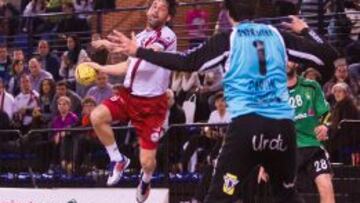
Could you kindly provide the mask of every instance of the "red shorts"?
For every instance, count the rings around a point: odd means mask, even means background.
[[[152,150],[157,148],[158,142],[163,134],[163,124],[165,120],[167,109],[167,98],[165,94],[160,96],[149,98],[144,97],[134,96],[130,94],[129,90],[124,88],[120,90],[119,94],[108,99],[103,101],[103,104],[111,111],[112,121],[116,121],[125,122],[131,121],[131,125],[134,126],[139,142],[141,148],[146,149]]]

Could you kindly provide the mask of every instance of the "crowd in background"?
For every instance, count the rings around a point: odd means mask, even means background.
[[[123,78],[109,76],[103,73],[98,73],[94,86],[82,86],[75,81],[74,72],[77,64],[88,61],[94,61],[100,64],[116,63],[123,60],[122,56],[110,54],[105,50],[93,48],[90,43],[82,44],[77,35],[66,35],[66,50],[53,50],[47,40],[38,41],[36,54],[26,53],[21,48],[9,47],[5,44],[0,45],[0,129],[20,129],[24,135],[31,129],[84,127],[91,126],[89,119],[90,112],[105,99],[115,95],[121,86]],[[315,67],[305,67],[297,63],[299,74],[307,79],[318,81],[322,86],[326,98],[331,105],[331,135],[334,139],[327,145],[333,148],[349,146],[352,151],[360,150],[360,146],[353,144],[345,138],[357,134],[353,127],[338,128],[342,119],[359,119],[360,101],[360,60],[359,13],[346,15],[345,21],[351,26],[339,37],[335,34],[340,31],[332,29],[337,25],[345,20],[339,19],[328,25],[329,37],[338,38],[343,44],[340,48],[342,57],[334,61],[335,71],[330,78],[324,66],[319,73]],[[164,127],[166,128],[172,124],[201,122],[210,123],[226,123],[230,121],[222,93],[222,79],[225,67],[220,66],[210,71],[189,73],[173,71],[171,84],[167,92],[169,111]],[[37,32],[59,32],[80,31],[73,28],[89,29],[87,15],[70,15],[62,20],[31,17],[36,14],[62,11],[70,14],[77,11],[90,11],[103,7],[110,8],[114,5],[100,5],[100,1],[77,0],[64,2],[52,0],[40,0],[22,1],[19,8],[10,2],[0,0],[0,14],[8,19],[2,22],[0,33],[10,35],[31,30]],[[50,154],[47,161],[52,169],[58,166],[69,172],[79,169],[88,152],[101,148],[97,139],[93,132],[89,131],[80,135],[59,130],[39,136],[30,136],[22,140],[8,134],[0,136],[0,151],[11,151],[21,144],[31,151],[32,146],[45,146]],[[166,154],[169,158],[172,171],[197,171],[203,163],[211,161],[211,152],[220,146],[224,128],[206,128],[199,130],[191,128],[169,129],[159,150],[159,156]],[[230,23],[227,19],[227,13],[220,9],[216,25],[209,24],[209,13],[197,5],[188,9],[185,20],[189,39],[189,48],[194,47],[207,39],[210,31],[216,33],[230,29]],[[359,1],[346,1],[344,7],[345,11],[359,11]],[[122,141],[135,150],[136,140],[131,140],[125,131]],[[98,40],[102,35],[94,33],[90,40]],[[19,21],[19,14],[29,18]],[[80,23],[81,27],[73,23]]]

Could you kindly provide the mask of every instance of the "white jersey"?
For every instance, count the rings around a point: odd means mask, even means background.
[[[27,109],[32,109],[39,106],[38,104],[38,100],[39,94],[34,90],[31,91],[33,92],[26,94],[22,93],[22,92],[18,94],[15,98],[13,110],[14,110],[14,113],[19,111],[19,110],[24,108]],[[25,115],[23,119],[23,125],[29,125],[32,121],[32,116],[29,115]]]
[[[164,94],[167,88],[169,87],[171,71],[138,58],[131,57],[127,73],[124,82],[124,86],[130,89],[132,95],[144,97],[153,97],[158,96]],[[172,52],[176,51],[177,43],[176,35],[171,29],[164,25],[161,29],[157,30],[145,30],[140,33],[136,36],[138,46],[143,47],[147,47],[154,46],[159,47],[162,51]]]
[[[214,110],[210,115],[208,122],[209,123],[229,123],[231,122],[231,118],[229,113],[226,111],[224,115],[222,117],[217,110]]]

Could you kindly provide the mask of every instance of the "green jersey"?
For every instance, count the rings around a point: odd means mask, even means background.
[[[325,98],[322,90],[319,84],[315,81],[307,80],[302,77],[298,77],[297,85],[289,89],[289,103],[291,107],[295,109],[295,125],[297,137],[297,146],[300,147],[321,146],[321,143],[317,139],[314,130],[320,123],[320,119],[322,115],[329,111],[329,105]]]

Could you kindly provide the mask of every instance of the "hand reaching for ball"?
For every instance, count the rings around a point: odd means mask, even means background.
[[[81,64],[88,66],[89,66],[93,68],[99,72],[102,72],[100,71],[104,68],[102,66],[97,63],[93,62],[85,62]]]

